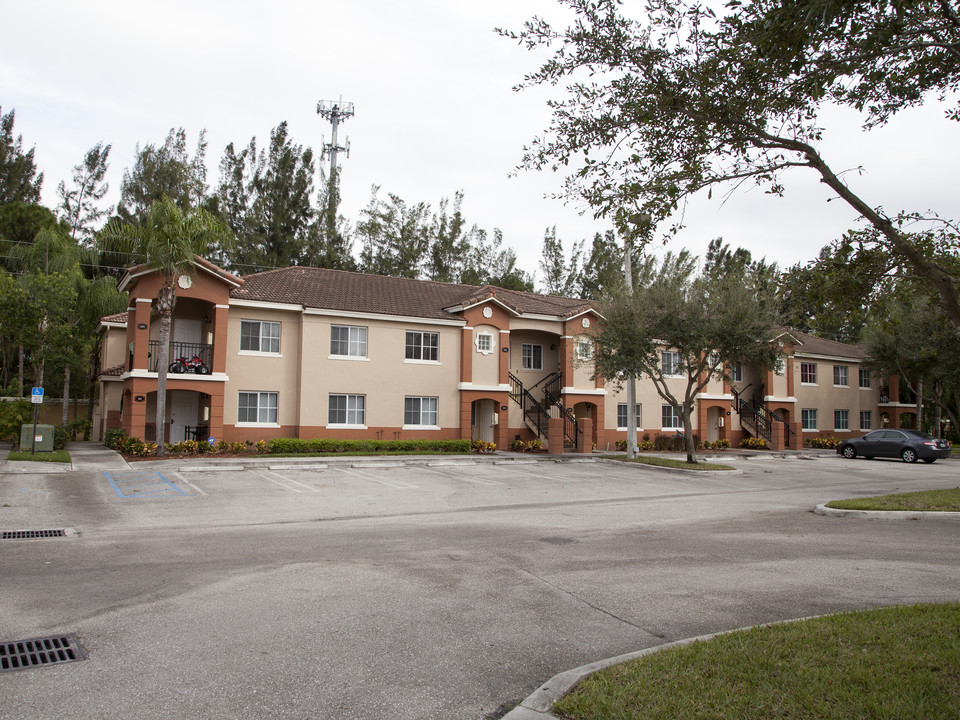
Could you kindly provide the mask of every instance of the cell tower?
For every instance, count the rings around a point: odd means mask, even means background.
[[[343,146],[338,145],[338,127],[340,122],[354,115],[354,102],[343,103],[342,98],[338,101],[329,101],[319,100],[317,106],[317,113],[332,123],[332,142],[323,144],[323,156],[330,155],[330,177],[333,177],[337,167],[337,153],[343,151],[349,158],[349,137]]]

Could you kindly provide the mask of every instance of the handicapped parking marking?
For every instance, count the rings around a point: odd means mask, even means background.
[[[149,499],[160,499],[173,496],[188,496],[188,494],[172,483],[158,471],[136,471],[120,473],[111,473],[104,471],[104,475],[119,498],[124,499],[138,498]]]

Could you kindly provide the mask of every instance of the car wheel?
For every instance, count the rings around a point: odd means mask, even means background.
[[[841,454],[844,458],[848,459],[852,459],[856,458],[857,454],[856,449],[851,445],[844,445],[841,450]]]
[[[918,458],[917,453],[914,449],[910,448],[905,448],[901,453],[901,458],[904,462],[909,463],[915,463]]]
[[[935,462],[936,460],[936,458],[924,458],[923,461],[928,464],[931,464]]]

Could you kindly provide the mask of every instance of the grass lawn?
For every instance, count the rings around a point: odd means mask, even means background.
[[[34,461],[47,462],[70,463],[71,459],[66,450],[58,450],[51,452],[37,452],[33,454],[29,451],[10,451],[8,458],[9,461]]]
[[[744,631],[664,651],[603,670],[585,679],[553,708],[553,713],[567,720],[639,720],[643,719],[700,720],[755,720],[762,717],[783,720],[844,720],[864,718],[883,720],[956,720],[960,703],[960,603],[940,605],[923,605],[856,612]]]
[[[855,510],[905,511],[960,512],[960,488],[953,489],[922,491],[864,498],[833,501],[827,503],[827,507],[838,509]]]
[[[666,467],[698,471],[720,471],[735,470],[731,466],[706,462],[702,461],[695,464],[687,463],[685,459],[681,460],[670,458],[648,456],[650,457],[640,456],[633,460],[621,455],[604,455],[603,458],[613,460]]]

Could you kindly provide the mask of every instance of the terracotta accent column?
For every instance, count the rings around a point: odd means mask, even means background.
[[[773,422],[771,429],[771,450],[781,451],[785,449],[785,431],[784,424],[779,422]]]
[[[564,451],[564,422],[563,418],[557,418],[551,417],[548,421],[548,449],[551,454],[562,454]]]
[[[139,382],[135,379],[130,385],[131,393],[129,397],[129,404],[125,403],[124,411],[125,429],[130,436],[143,440],[145,435],[146,415],[146,409],[147,405],[146,400],[139,402],[135,399],[139,394],[146,398],[148,394],[148,389],[143,382]],[[155,387],[151,388],[155,391]]]
[[[134,354],[133,369],[147,370],[149,361],[148,356],[149,351],[151,304],[150,300],[140,298],[135,301],[135,309],[133,313],[128,313],[128,324],[130,315],[133,314],[133,332]],[[146,326],[143,328],[138,328],[141,324]]]
[[[228,335],[228,316],[229,312],[228,307],[221,305],[216,305],[214,315],[213,340],[213,364],[212,371],[216,373],[226,373],[226,359],[229,340]]]
[[[223,384],[221,384],[220,392],[211,394],[210,399],[210,408],[209,431],[208,437],[213,437],[218,441],[223,440],[224,424],[224,397]]]
[[[787,391],[788,397],[795,397],[794,357],[790,356],[786,361]]]
[[[509,330],[505,331],[501,329],[499,337],[499,343],[498,352],[500,353],[499,366],[499,371],[498,375],[500,385],[509,384],[509,360],[511,353],[509,352],[510,344],[510,334]],[[504,352],[504,348],[509,351]]]
[[[593,431],[593,419],[588,417],[578,419],[578,451],[581,453],[592,453]]]

